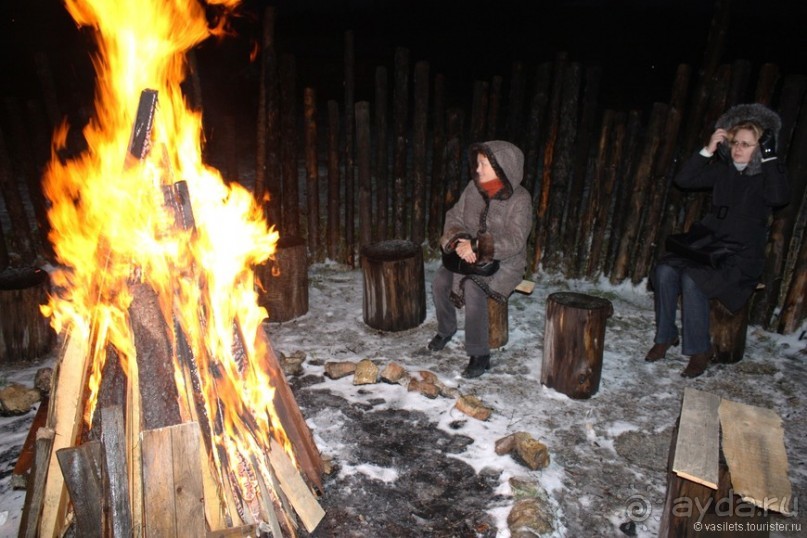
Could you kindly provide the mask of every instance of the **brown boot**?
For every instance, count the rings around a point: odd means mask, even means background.
[[[666,354],[670,347],[679,345],[679,339],[676,338],[673,342],[667,343],[656,343],[648,352],[645,358],[646,362],[655,362],[664,358],[665,358]]]
[[[681,372],[681,376],[688,378],[694,378],[700,376],[707,368],[714,354],[714,350],[710,348],[707,352],[699,353],[692,355],[688,364],[685,369]]]

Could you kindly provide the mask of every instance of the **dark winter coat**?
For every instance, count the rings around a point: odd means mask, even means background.
[[[458,238],[477,238],[477,261],[499,260],[500,266],[497,272],[488,277],[455,275],[453,287],[455,302],[461,303],[462,296],[460,284],[463,278],[470,278],[495,300],[504,302],[523,278],[526,267],[526,243],[532,227],[532,200],[528,191],[522,186],[524,159],[522,151],[511,143],[503,141],[489,141],[470,146],[469,153],[470,164],[475,168],[479,152],[487,157],[504,186],[491,200],[480,186],[476,173],[465,188],[456,204],[446,213],[441,245],[445,251],[450,251]]]
[[[695,264],[668,254],[660,261],[667,264],[692,266],[691,275],[701,290],[710,298],[718,298],[730,311],[737,311],[745,304],[758,283],[764,270],[767,235],[772,209],[788,204],[790,193],[783,163],[777,159],[762,162],[758,146],[748,166],[739,172],[730,159],[726,160],[718,155],[706,157],[699,153],[694,155],[684,164],[674,180],[677,185],[685,189],[712,189],[711,210],[700,222],[725,240],[743,245],[742,249],[722,262],[719,269]],[[779,117],[761,105],[740,105],[731,109],[717,121],[716,128],[727,128],[747,120],[756,121],[763,129],[770,128],[778,135]]]

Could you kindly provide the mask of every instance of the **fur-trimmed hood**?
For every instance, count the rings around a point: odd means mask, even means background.
[[[482,191],[475,170],[478,153],[483,153],[489,160],[498,177],[504,183],[504,189],[495,195],[495,199],[507,199],[511,197],[515,189],[521,182],[523,178],[524,164],[523,152],[515,145],[507,141],[495,140],[472,144],[469,149],[469,160],[475,184]]]
[[[781,120],[778,114],[764,105],[757,103],[741,104],[732,107],[719,117],[715,124],[715,129],[728,129],[741,123],[752,122],[760,126],[763,130],[770,129],[774,136],[778,147],[778,138],[781,127]],[[761,154],[758,146],[754,152],[747,168],[747,173],[753,175],[761,172]]]

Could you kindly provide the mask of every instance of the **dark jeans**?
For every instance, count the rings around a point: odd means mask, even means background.
[[[676,324],[676,313],[679,294],[682,300],[682,320],[683,334],[682,353],[689,356],[708,351],[710,347],[709,324],[709,299],[700,289],[688,273],[688,268],[678,268],[663,264],[656,265],[655,274],[655,300],[656,328],[655,343],[667,344],[675,341],[678,335]]]
[[[486,355],[490,354],[489,339],[489,322],[487,302],[487,294],[469,278],[463,282],[465,309],[465,345],[467,354],[471,356]],[[454,274],[441,266],[437,271],[432,282],[432,291],[438,325],[438,334],[445,337],[457,331],[457,315],[456,308],[450,298],[451,291]]]

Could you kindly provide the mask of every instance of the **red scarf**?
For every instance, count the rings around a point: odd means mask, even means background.
[[[498,178],[484,183],[480,182],[481,187],[487,195],[489,199],[493,199],[493,198],[504,186],[503,182]]]

